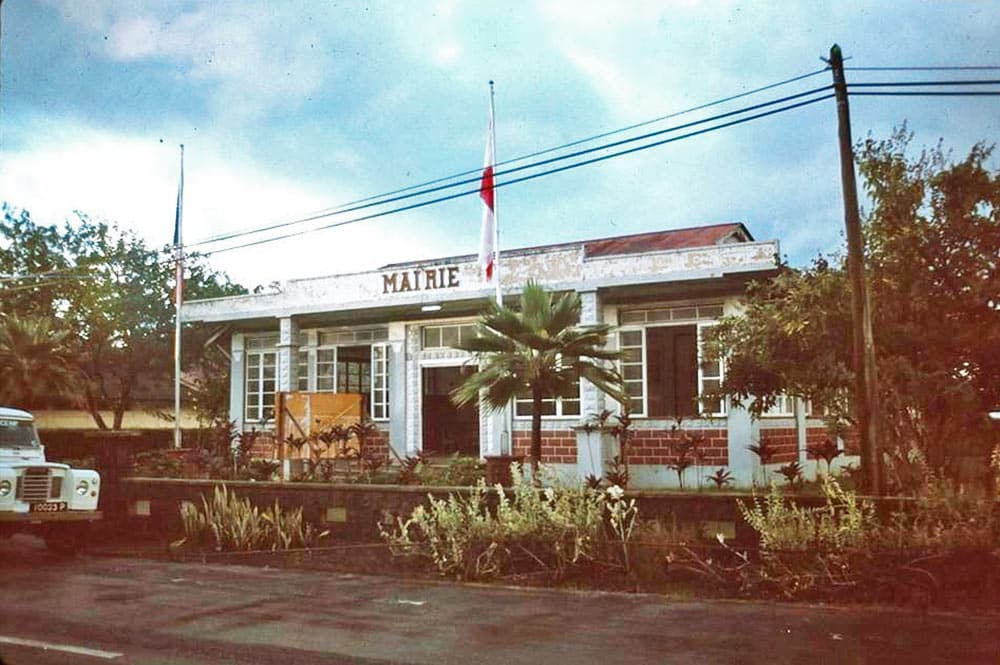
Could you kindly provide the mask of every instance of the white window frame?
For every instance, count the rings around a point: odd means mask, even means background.
[[[390,417],[390,390],[389,386],[390,376],[390,344],[386,342],[364,341],[356,341],[352,343],[343,343],[305,346],[299,347],[299,353],[308,353],[307,376],[305,382],[310,392],[337,393],[340,377],[340,357],[339,348],[369,346],[371,367],[369,374],[369,383],[368,387],[370,396],[369,415],[374,421],[387,421]],[[332,372],[324,377],[330,380],[330,388],[320,388],[319,361],[320,352],[332,352],[330,359],[324,360],[323,364],[331,367]],[[376,373],[382,378],[382,386],[376,388]],[[303,377],[299,376],[298,383],[300,390],[303,383]]]
[[[298,350],[296,355],[297,371],[296,381],[297,385],[297,390],[301,392],[309,392],[311,387],[311,379],[310,366],[312,362],[309,346],[301,346]],[[305,358],[303,363],[303,353]]]
[[[547,402],[550,403],[554,402],[555,408],[555,414],[542,415],[542,419],[561,419],[580,418],[582,415],[582,379],[576,380],[577,390],[577,398],[572,398],[559,396],[542,398],[543,404]],[[533,402],[532,398],[528,398],[520,399],[515,396],[514,403],[514,418],[520,420],[530,419],[532,417],[530,411]],[[577,402],[578,410],[577,414],[567,414],[563,413],[563,399]],[[518,405],[527,405],[529,412],[527,415],[518,415]],[[561,363],[562,359],[561,354],[556,361]]]
[[[708,381],[718,380],[721,384],[725,376],[725,360],[719,360],[719,376],[706,376],[702,366],[703,350],[703,330],[716,325],[717,321],[706,321],[689,320],[663,323],[630,324],[620,327],[618,331],[617,342],[619,350],[627,348],[640,348],[633,346],[622,346],[621,334],[637,332],[641,335],[641,364],[642,408],[640,412],[633,408],[631,413],[633,417],[647,418],[649,390],[647,375],[648,371],[648,348],[646,331],[651,328],[694,326],[697,332],[697,391],[699,403],[699,414],[695,417],[724,417],[728,414],[726,400],[720,400],[720,410],[708,413],[704,411],[701,397],[705,391],[704,385]],[[619,370],[624,374],[622,361],[619,361]],[[631,379],[627,382],[638,383],[636,379]]]
[[[697,324],[698,397],[699,408],[700,414],[712,417],[723,417],[727,415],[727,404],[725,399],[719,399],[719,411],[706,412],[702,396],[706,393],[705,385],[707,381],[718,381],[720,388],[725,378],[725,363],[723,358],[718,359],[718,376],[707,376],[704,371],[703,362],[704,331],[715,326],[717,322],[705,322]]]
[[[268,338],[253,338],[247,342],[244,351],[244,423],[266,425],[274,422],[274,411],[276,407],[276,392],[280,361],[276,344],[276,338],[273,342]],[[270,379],[275,387],[270,393],[272,401],[270,405],[265,404],[266,393],[264,389],[266,360],[269,356],[272,361],[273,375]],[[258,375],[255,380],[250,378],[251,358],[257,358]],[[257,405],[250,405],[250,394],[257,395]],[[265,417],[268,406],[271,410],[270,418]],[[256,344],[261,345],[256,348],[251,348]]]
[[[373,420],[380,421],[388,420],[390,416],[390,390],[389,385],[390,377],[389,373],[390,361],[390,345],[386,343],[373,343],[371,346],[372,362],[370,375],[371,385],[370,414]],[[376,386],[376,378],[381,378],[381,386]]]
[[[645,417],[647,410],[648,387],[647,382],[647,359],[646,326],[638,327],[621,328],[617,335],[618,350],[622,351],[627,348],[632,349],[638,348],[640,352],[640,359],[638,363],[640,370],[640,377],[638,380],[634,379],[625,380],[626,384],[631,383],[639,383],[642,388],[642,394],[641,398],[635,398],[630,395],[630,405],[632,400],[641,399],[641,409],[637,410],[632,408],[631,415],[639,417]],[[640,336],[640,345],[637,347],[632,345],[623,347],[621,337],[622,333],[638,333]],[[620,360],[619,365],[619,370],[624,378],[624,369]],[[635,360],[626,364],[632,365],[636,365]]]
[[[420,332],[420,344],[422,350],[442,349],[457,348],[443,343],[444,329],[455,329],[456,337],[460,345],[465,339],[465,334],[471,333],[474,337],[477,333],[476,324],[474,321],[465,321],[461,322],[437,324],[430,324],[422,326]],[[439,344],[427,345],[427,332],[434,329],[438,334]],[[463,334],[463,330],[468,331]]]
[[[798,397],[786,394],[782,394],[777,397],[774,405],[760,416],[774,418],[793,418],[796,414],[796,403],[802,401],[804,405],[804,415],[811,418],[812,412],[811,400],[802,400]]]

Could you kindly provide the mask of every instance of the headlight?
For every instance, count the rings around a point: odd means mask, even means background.
[[[12,488],[12,484],[9,480],[5,479],[0,481],[0,497],[5,497],[11,494]]]
[[[90,483],[86,480],[80,480],[76,485],[75,490],[78,495],[83,496],[89,491]]]

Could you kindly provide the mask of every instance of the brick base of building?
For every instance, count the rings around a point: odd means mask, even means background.
[[[728,438],[726,429],[714,428],[677,430],[679,431],[656,429],[634,429],[628,445],[629,463],[641,465],[665,465],[673,462],[676,456],[676,447],[685,435],[694,438],[697,442],[696,450],[703,465],[724,466],[728,463]],[[568,430],[546,430],[542,432],[542,463],[553,464],[576,464],[576,432]],[[513,437],[515,455],[529,456],[531,435],[529,431],[515,431]]]
[[[279,444],[271,433],[257,433],[250,447],[250,456],[255,459],[262,459],[275,460],[279,458]],[[368,438],[365,445],[367,456],[377,459],[389,460],[389,435],[385,430],[379,429],[377,433]],[[297,450],[289,450],[289,458],[299,458],[302,454]],[[331,454],[323,457],[334,457],[331,449]]]
[[[799,460],[798,436],[796,428],[790,427],[776,427],[766,428],[762,427],[760,431],[760,438],[766,441],[776,451],[769,463],[774,464],[785,464]],[[806,431],[805,448],[824,443],[831,436],[825,427],[808,427]],[[858,439],[856,430],[851,430],[844,438],[844,455],[856,455],[858,450]]]

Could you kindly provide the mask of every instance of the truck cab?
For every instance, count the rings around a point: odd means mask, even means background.
[[[25,532],[40,536],[53,551],[66,554],[76,552],[85,546],[91,523],[102,518],[98,506],[100,487],[100,475],[94,470],[74,469],[65,464],[46,461],[44,448],[38,437],[33,416],[28,411],[0,406],[0,537],[6,537],[18,532]]]

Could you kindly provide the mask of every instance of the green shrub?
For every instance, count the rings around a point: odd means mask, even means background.
[[[157,449],[136,454],[134,466],[134,474],[141,477],[168,478],[176,478],[181,477],[183,463],[176,455],[169,450],[163,449]]]
[[[737,502],[743,518],[759,535],[761,548],[763,552],[816,550],[829,551],[862,545],[877,523],[872,505],[866,501],[859,501],[854,493],[843,489],[835,479],[824,477],[822,483],[826,505],[819,508],[804,507],[786,499],[776,485],[772,484],[769,492],[763,501],[755,494],[749,507],[741,501]]]
[[[219,551],[241,551],[280,550],[314,546],[318,541],[328,535],[326,531],[319,533],[309,524],[303,520],[301,507],[290,510],[283,510],[276,500],[272,507],[261,511],[246,498],[241,498],[230,492],[224,484],[215,488],[211,502],[202,495],[200,508],[194,503],[185,501],[181,503],[180,510],[185,538],[174,545],[189,543]]]
[[[1000,585],[999,542],[995,500],[966,490],[941,476],[927,475],[916,498],[902,501],[882,522],[870,502],[859,500],[853,491],[844,490],[834,479],[825,478],[822,485],[826,505],[813,508],[793,504],[774,485],[764,499],[755,496],[751,505],[738,504],[745,520],[760,536],[760,556],[754,559],[746,558],[739,569],[741,591],[747,595],[777,595],[785,597],[844,597],[854,600],[902,601],[926,604],[940,601],[945,594],[960,595],[959,603],[975,602],[976,597],[995,604]]]
[[[620,538],[620,546],[625,552],[635,523],[637,509],[633,502],[625,503],[617,486],[604,492],[583,487],[554,486],[541,490],[528,483],[518,469],[513,475],[514,485],[509,496],[497,485],[495,509],[490,507],[490,493],[482,479],[467,495],[450,494],[445,500],[428,496],[428,503],[414,509],[409,517],[380,525],[380,530],[394,554],[423,556],[429,559],[441,574],[466,580],[490,578],[524,569],[543,570],[559,580],[574,565],[594,559],[609,541],[605,525],[610,524],[613,542]]]
[[[412,485],[462,487],[472,487],[485,478],[485,464],[475,457],[463,456],[456,452],[442,462],[430,460],[419,454],[415,456],[401,459],[399,468],[395,476],[373,476],[372,481],[377,482],[385,480],[398,484]]]

